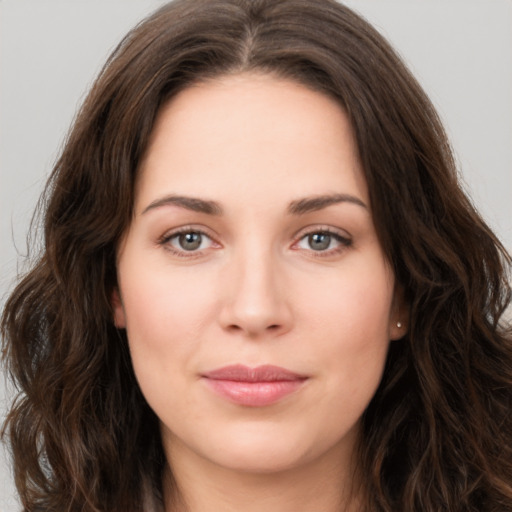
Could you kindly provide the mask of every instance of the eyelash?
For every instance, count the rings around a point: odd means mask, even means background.
[[[352,239],[343,235],[329,227],[323,226],[317,227],[306,228],[296,235],[296,240],[292,245],[293,250],[305,251],[309,253],[314,257],[329,257],[339,254],[352,245]],[[163,247],[177,257],[191,259],[202,256],[205,250],[191,250],[189,251],[176,249],[171,243],[173,239],[181,235],[194,233],[208,238],[213,245],[221,246],[215,239],[202,228],[198,228],[193,226],[183,226],[165,234],[158,240],[158,244]],[[340,244],[332,249],[325,250],[303,249],[296,246],[306,238],[313,235],[326,235],[333,238]]]

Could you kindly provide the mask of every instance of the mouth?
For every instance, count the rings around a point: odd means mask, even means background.
[[[264,407],[278,402],[301,388],[304,384],[308,377],[277,366],[265,365],[252,368],[242,365],[231,365],[201,374],[202,378],[210,389],[222,397],[235,404],[250,407]]]

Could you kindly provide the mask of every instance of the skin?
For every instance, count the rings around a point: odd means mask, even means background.
[[[174,474],[165,478],[167,510],[214,511],[311,511],[358,510],[354,493],[356,466],[355,450],[361,418],[381,379],[389,343],[404,335],[404,313],[393,275],[379,243],[371,215],[368,193],[352,131],[343,109],[335,101],[294,82],[258,74],[242,74],[209,81],[184,90],[161,109],[138,179],[133,219],[118,251],[119,288],[113,297],[116,326],[126,329],[135,373],[147,401],[159,417],[165,454]],[[307,377],[296,391],[267,406],[249,407],[232,402],[212,391],[202,376],[206,372],[232,364],[280,366]],[[215,212],[195,211],[197,203],[177,201],[175,196],[215,201]],[[199,233],[199,248],[185,250],[177,230]],[[300,212],[298,200],[325,197],[332,198]],[[310,236],[315,233],[328,243],[319,249]]]

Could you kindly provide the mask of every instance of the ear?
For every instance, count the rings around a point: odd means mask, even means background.
[[[113,313],[113,318],[115,326],[119,329],[126,328],[126,321],[124,307],[120,295],[119,291],[116,286],[112,292],[111,298],[111,302]]]
[[[404,291],[402,286],[397,284],[395,287],[392,305],[389,322],[389,336],[390,340],[398,340],[407,335],[409,323],[409,306],[404,297]]]

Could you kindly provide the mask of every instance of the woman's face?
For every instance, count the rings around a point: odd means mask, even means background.
[[[390,340],[404,335],[397,326],[402,311],[395,295],[394,277],[377,238],[371,214],[368,194],[351,128],[341,107],[332,99],[292,82],[263,75],[248,74],[228,77],[191,87],[177,95],[160,112],[137,184],[134,218],[118,251],[119,292],[114,294],[115,323],[126,328],[135,373],[145,398],[160,419],[164,448],[173,466],[195,463],[240,471],[273,472],[328,461],[348,462],[356,442],[359,422],[380,381]]]

